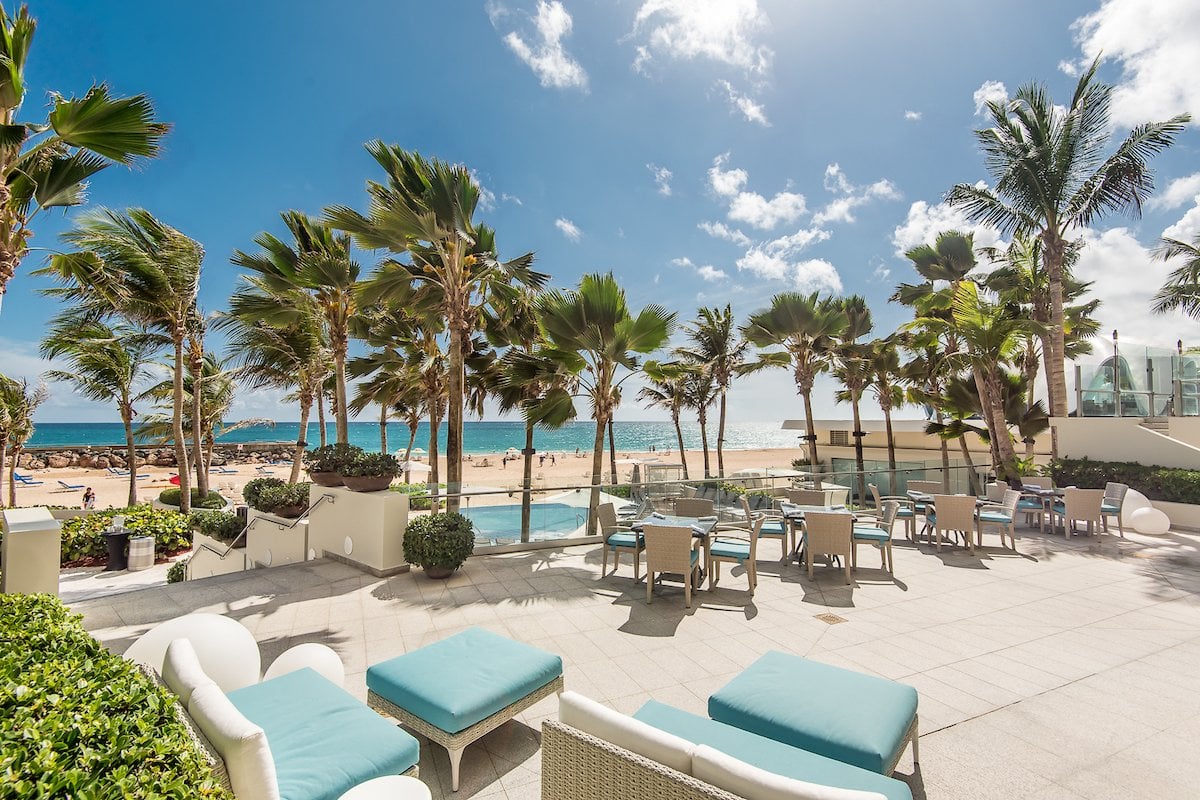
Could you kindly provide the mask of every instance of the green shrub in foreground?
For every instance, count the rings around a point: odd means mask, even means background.
[[[404,559],[411,564],[419,564],[424,568],[432,567],[454,570],[461,566],[474,551],[474,531],[471,521],[461,513],[436,513],[414,517],[408,521],[403,540]]]
[[[58,599],[48,595],[1,595],[0,600],[0,777],[0,797],[92,798],[232,798],[221,788],[175,713],[173,696],[122,658],[111,654],[83,630],[77,615],[69,615]]]
[[[62,542],[61,559],[63,563],[89,557],[102,556],[106,553],[103,532],[109,528],[114,515],[125,515],[125,528],[134,536],[152,536],[155,540],[155,552],[158,557],[184,548],[191,544],[191,533],[187,517],[176,510],[157,509],[146,504],[123,509],[106,509],[84,516],[69,518],[61,522]]]
[[[196,509],[203,509],[218,510],[224,508],[226,499],[216,492],[210,490],[202,500],[197,489],[191,489],[191,508]],[[161,504],[178,507],[180,503],[181,490],[177,487],[164,489],[159,495],[158,499]]]
[[[1141,465],[1135,462],[1117,462],[1095,461],[1085,459],[1057,459],[1049,467],[1056,486],[1077,486],[1081,488],[1103,488],[1108,481],[1123,483],[1145,495],[1148,499],[1191,504],[1200,504],[1200,471],[1188,469]]]
[[[273,487],[285,485],[286,481],[273,477],[262,477],[252,479],[246,483],[242,490],[242,497],[250,507],[260,511],[264,510],[261,505],[261,496],[264,490]]]
[[[226,544],[232,543],[241,532],[244,526],[236,514],[231,512],[217,511],[193,511],[190,516],[190,525],[204,534]]]

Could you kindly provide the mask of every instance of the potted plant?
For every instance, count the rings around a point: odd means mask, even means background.
[[[459,513],[437,513],[415,517],[409,520],[404,536],[403,545],[405,560],[411,564],[419,564],[430,578],[443,579],[448,577],[465,562],[474,550],[474,529],[469,519]]]
[[[393,455],[385,453],[361,453],[341,467],[340,474],[346,487],[357,492],[369,492],[385,490],[389,487],[392,481],[400,472],[399,462]]]
[[[258,494],[258,504],[254,507],[260,511],[284,518],[291,519],[300,517],[308,507],[310,483],[302,483],[290,484],[284,483],[280,485],[263,488]]]
[[[194,530],[228,546],[235,541],[244,528],[244,524],[235,513],[219,511],[196,511],[191,513],[189,523]],[[245,547],[245,539],[239,540],[237,546]]]
[[[313,482],[323,486],[338,486],[343,485],[341,470],[346,465],[356,456],[364,452],[359,447],[343,443],[338,443],[308,450],[305,455],[305,461],[306,467]]]

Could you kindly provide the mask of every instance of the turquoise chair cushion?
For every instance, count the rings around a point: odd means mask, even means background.
[[[618,532],[610,535],[607,540],[608,546],[612,548],[622,547],[623,548],[633,548],[644,547],[644,538],[639,534],[631,532]]]
[[[733,541],[715,540],[710,547],[710,554],[715,557],[735,559],[741,561],[748,560],[750,556],[750,547],[748,543]]]
[[[896,518],[910,518],[914,517],[914,509],[907,506],[900,506],[897,511]]]
[[[890,800],[911,800],[912,795],[908,786],[903,782],[769,739],[724,723],[702,717],[650,700],[633,715],[638,720],[695,744],[704,744],[759,768],[787,777],[833,787],[879,793]]]
[[[1102,504],[1102,512],[1106,514],[1117,514],[1121,512],[1121,505],[1114,505],[1106,502]]]
[[[1040,500],[1028,499],[1022,499],[1018,501],[1017,508],[1022,511],[1040,511],[1044,510],[1044,506]]]
[[[884,773],[897,753],[917,712],[918,692],[910,686],[777,651],[769,651],[709,698],[708,711],[711,718],[771,739],[877,773]]]
[[[1059,514],[1065,514],[1065,502],[1055,501],[1052,506],[1054,513]]]
[[[987,522],[1008,525],[1012,521],[1009,516],[1000,512],[992,511],[984,511],[979,513],[979,518],[981,522]]]
[[[857,540],[885,542],[891,539],[890,534],[880,528],[868,526],[857,526],[853,528],[853,538]]]
[[[786,530],[784,522],[780,520],[764,521],[760,530],[760,536],[777,537],[786,535]]]
[[[562,660],[559,656],[479,628],[470,628],[458,634],[370,667],[366,674],[367,687],[390,702],[448,733],[458,733],[526,696],[562,675]]]
[[[926,515],[927,521],[932,524],[936,523],[936,511],[929,511]]]
[[[379,777],[404,773],[419,761],[419,746],[416,739],[313,670],[306,668],[267,681],[230,692],[228,696],[235,708],[265,731],[275,765],[280,794],[284,800],[333,800],[359,783]]]

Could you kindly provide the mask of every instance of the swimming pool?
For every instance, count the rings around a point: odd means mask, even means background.
[[[521,525],[521,504],[513,505],[485,506],[460,509],[461,513],[472,521],[476,532],[476,542],[480,544],[503,544],[520,541]],[[586,523],[587,509],[562,503],[533,503],[531,507],[530,537],[532,541],[565,538]]]

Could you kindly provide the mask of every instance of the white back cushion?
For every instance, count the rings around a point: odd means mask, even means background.
[[[616,711],[577,693],[566,691],[561,694],[559,718],[562,723],[689,775],[692,769],[692,751],[696,745],[683,739]]]
[[[747,800],[887,800],[884,796],[875,792],[830,787],[785,777],[756,767],[705,745],[699,745],[693,753],[693,776],[699,779]]]
[[[205,685],[215,685],[212,679],[204,672],[194,648],[188,639],[181,638],[173,641],[167,647],[162,666],[161,675],[163,681],[178,697],[182,705],[186,708],[195,689]]]
[[[192,693],[188,707],[189,714],[207,737],[224,761],[234,793],[239,800],[280,800],[274,762],[264,731],[241,714],[220,689],[214,684],[197,687]]]

